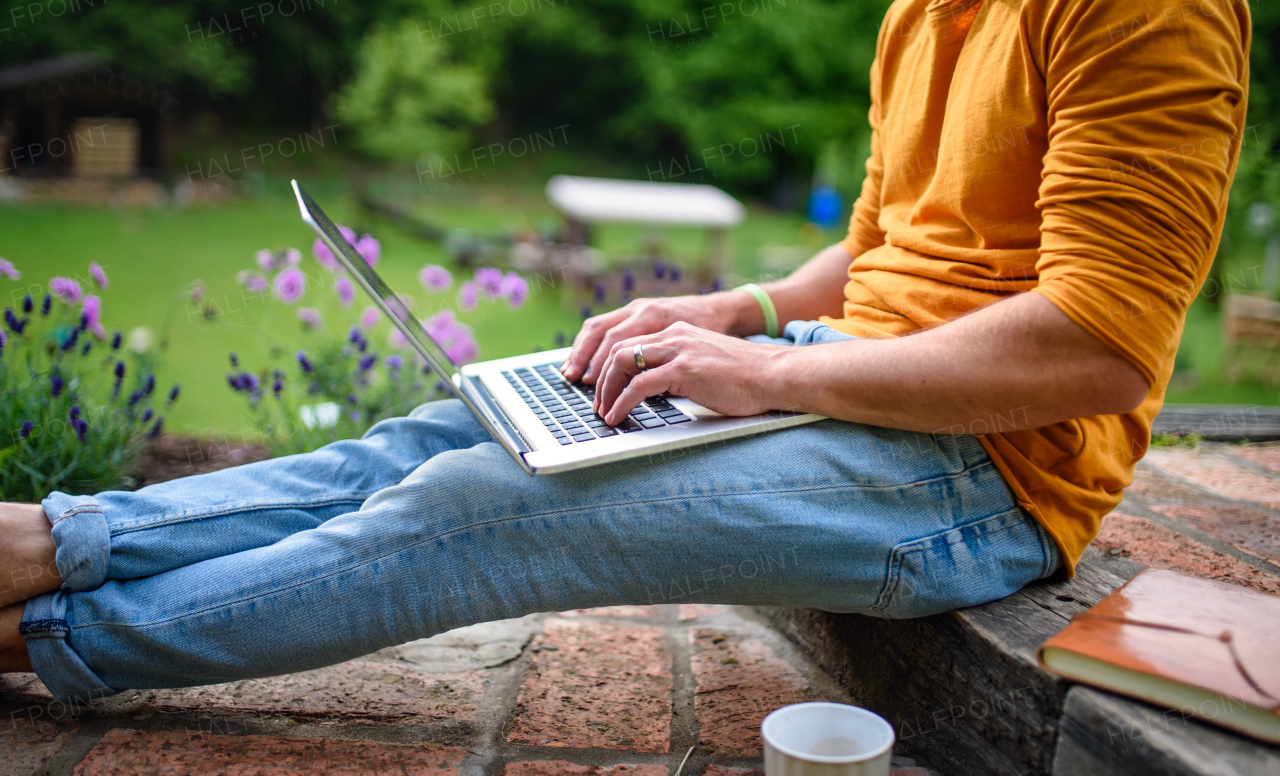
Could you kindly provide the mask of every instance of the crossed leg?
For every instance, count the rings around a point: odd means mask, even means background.
[[[407,418],[379,423],[364,440],[339,443],[313,454],[269,461],[127,493],[46,499],[63,587],[28,600],[20,626],[32,665],[50,690],[61,698],[94,697],[130,688],[184,686],[306,670],[472,623],[538,612],[604,605],[691,602],[809,606],[892,617],[917,616],[999,598],[1052,571],[1059,560],[1051,538],[1017,506],[990,458],[973,437],[938,437],[830,421],[672,454],[545,477],[528,477],[490,440],[458,402],[426,404]]]

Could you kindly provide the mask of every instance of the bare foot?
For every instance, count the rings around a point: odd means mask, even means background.
[[[0,547],[0,606],[6,606],[56,589],[63,583],[55,562],[56,548],[51,535],[51,526],[40,504],[0,503],[0,536],[5,537]]]
[[[33,671],[29,658],[25,641],[19,633],[18,629],[22,619],[24,607],[23,603],[0,608],[0,673],[15,672],[29,672]]]

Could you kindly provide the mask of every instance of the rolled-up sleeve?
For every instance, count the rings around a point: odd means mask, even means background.
[[[1045,24],[1030,26],[1041,34],[1029,43],[1044,74],[1048,107],[1049,144],[1037,206],[1043,211],[1036,292],[1045,296],[1080,325],[1128,359],[1152,384],[1177,347],[1182,318],[1206,276],[1221,231],[1229,188],[1242,143],[1252,142],[1243,114],[1247,100],[1249,27],[1247,6],[1216,0],[1181,5],[1153,0],[1120,3],[1089,0],[1064,0],[1044,4]]]

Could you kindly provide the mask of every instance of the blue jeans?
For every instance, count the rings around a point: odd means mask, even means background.
[[[52,693],[66,701],[106,696],[126,689],[189,686],[308,670],[472,623],[547,611],[622,604],[701,603],[803,606],[893,618],[917,617],[1001,598],[1058,568],[1059,554],[1050,536],[1017,506],[995,465],[975,438],[914,433],[830,420],[674,453],[533,478],[518,468],[456,399],[419,406],[410,416],[378,423],[362,439],[337,442],[317,451],[126,491],[78,497],[54,492],[42,503],[51,522],[63,587],[28,601],[21,627],[34,669]],[[786,328],[790,342],[806,344],[846,338],[823,324],[795,322]]]

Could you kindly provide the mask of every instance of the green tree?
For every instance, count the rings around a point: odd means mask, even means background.
[[[462,151],[471,140],[474,129],[491,119],[495,110],[480,66],[463,62],[450,62],[443,47],[424,39],[424,26],[407,19],[394,26],[374,25],[365,37],[357,57],[354,77],[334,96],[333,115],[353,128],[359,148],[379,159],[412,162]]]

